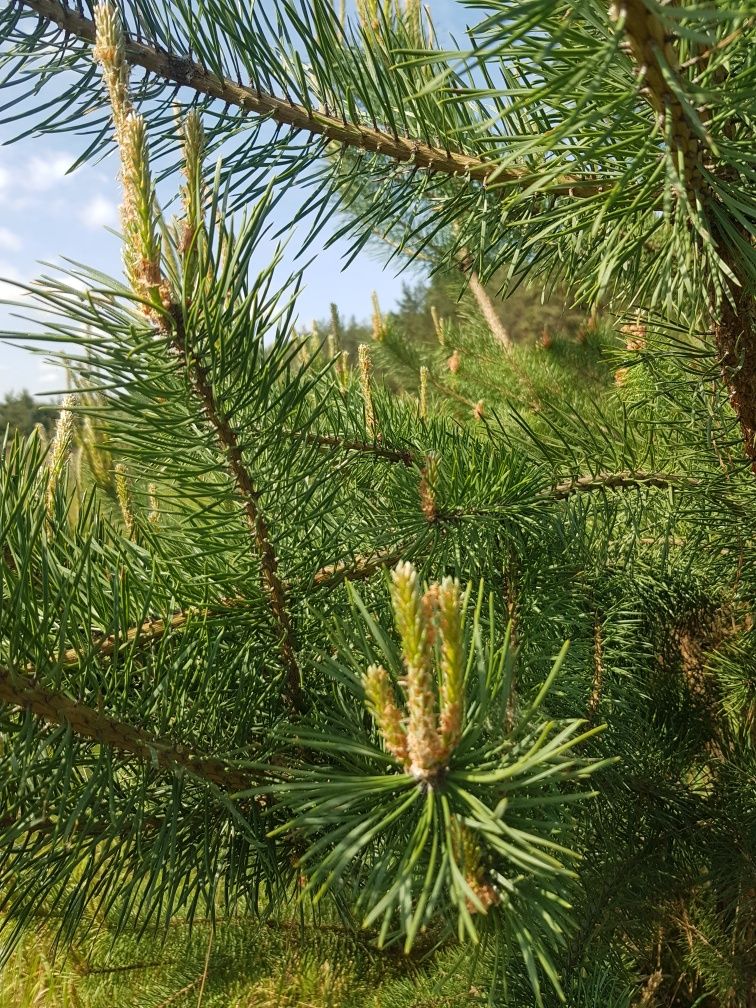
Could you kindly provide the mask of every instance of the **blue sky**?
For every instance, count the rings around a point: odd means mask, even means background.
[[[107,230],[118,226],[117,160],[114,154],[97,165],[86,164],[71,174],[66,174],[80,150],[76,136],[45,136],[8,144],[14,133],[11,125],[0,127],[0,234],[0,299],[17,298],[18,292],[8,281],[27,281],[45,271],[39,262],[54,263],[66,257],[114,275],[121,275],[119,240]],[[334,246],[320,253],[305,272],[305,284],[296,309],[302,323],[328,316],[330,303],[335,300],[345,317],[370,318],[370,294],[375,289],[385,310],[393,306],[404,282],[420,280],[420,273],[406,273],[397,278],[395,264],[384,269],[375,254],[365,253],[342,273],[343,247]],[[11,345],[0,341],[0,395],[25,388],[41,396],[61,389],[64,384],[63,372],[40,355]],[[453,0],[435,0],[434,15],[440,34],[465,16]],[[25,324],[11,319],[10,310],[0,304],[0,329],[23,329]]]

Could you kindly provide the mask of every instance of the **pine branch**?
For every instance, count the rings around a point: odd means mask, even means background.
[[[412,138],[395,135],[361,124],[350,123],[258,89],[229,81],[209,71],[191,59],[177,56],[150,45],[128,39],[125,43],[125,54],[128,62],[177,85],[190,88],[198,94],[221,101],[228,107],[237,108],[246,113],[268,117],[277,123],[318,136],[343,145],[372,153],[434,173],[502,186],[510,184],[531,185],[536,177],[532,172],[505,170],[498,165],[459,151],[442,150]],[[88,42],[95,42],[95,22],[54,0],[20,0],[20,4],[66,32]],[[588,197],[608,189],[606,184],[564,175],[549,186],[550,193],[579,197]]]
[[[396,547],[365,556],[359,556],[349,561],[339,561],[335,563],[321,568],[315,572],[312,578],[313,584],[317,587],[333,587],[345,581],[351,582],[367,579],[385,567],[392,566],[404,559],[413,555],[420,544],[414,543]]]
[[[707,187],[701,170],[704,157],[709,149],[708,137],[690,126],[691,115],[670,83],[677,75],[679,68],[676,51],[667,33],[663,18],[649,9],[642,0],[621,0],[617,9],[643,84],[643,93],[656,112],[692,205]],[[733,246],[733,238],[714,226],[713,231],[718,255],[729,271],[725,283],[729,290],[717,291],[712,283],[712,311],[715,318],[714,337],[719,353],[724,381],[730,392],[730,401],[740,423],[746,454],[756,474],[756,304],[752,282]],[[702,107],[693,110],[700,130],[711,115],[710,108]],[[735,225],[745,248],[751,243],[751,236],[742,224]]]
[[[167,771],[186,771],[231,793],[251,788],[253,782],[249,775],[230,767],[222,760],[189,750],[182,746],[156,737],[141,729],[117,720],[73,700],[62,693],[47,689],[28,677],[15,673],[8,668],[0,667],[0,703],[26,710],[50,724],[67,725],[79,736],[121,752],[127,753]]]
[[[221,600],[212,606],[177,610],[164,619],[150,618],[118,635],[112,634],[92,642],[90,653],[98,657],[110,657],[128,646],[153,644],[174,631],[182,630],[191,619],[221,618],[233,610],[239,610],[248,605],[248,601],[240,596]],[[700,481],[694,478],[676,474],[625,471],[621,472],[579,476],[560,482],[540,496],[544,500],[564,500],[578,493],[630,490],[643,487],[662,489],[678,486],[694,487],[700,485]],[[341,583],[364,580],[381,570],[415,554],[422,542],[415,542],[323,566],[312,574],[312,584],[318,588],[332,588]],[[69,648],[63,653],[60,663],[65,667],[78,665],[82,661],[81,648]],[[463,512],[437,512],[435,519],[450,520],[479,513],[467,510]],[[416,464],[410,455],[397,452],[392,461],[408,465]],[[281,586],[287,596],[296,593],[301,587],[291,582]],[[369,450],[370,446],[364,445],[356,450]],[[29,666],[26,671],[33,674],[34,668]]]
[[[241,608],[248,604],[247,600],[242,598],[228,598],[216,606],[205,608],[191,607],[184,610],[177,610],[165,619],[157,619],[149,618],[140,624],[130,627],[122,634],[111,634],[92,642],[92,651],[99,657],[109,657],[122,649],[135,644],[145,645],[159,640],[173,631],[183,629],[192,617],[205,618],[224,615],[231,610]],[[83,660],[79,648],[68,648],[59,661],[64,667],[77,665]],[[26,671],[33,672],[33,668],[29,667]]]
[[[630,489],[646,486],[663,489],[675,486],[685,486],[692,487],[699,486],[701,481],[692,477],[666,473],[621,471],[621,472],[579,476],[559,483],[542,496],[558,500],[568,498],[576,493]]]
[[[408,467],[414,466],[416,462],[414,455],[408,450],[396,449],[372,443],[346,440],[340,437],[335,436],[308,433],[303,435],[305,443],[324,448],[336,448],[344,451],[372,455],[387,461],[400,463]],[[294,438],[301,436],[298,432],[281,432],[286,436]]]
[[[676,161],[681,166],[684,183],[691,194],[700,189],[704,181],[700,171],[702,157],[708,146],[689,124],[690,116],[670,82],[678,73],[678,59],[663,19],[641,0],[620,0],[615,9],[615,16],[620,19],[643,85],[642,93],[655,110],[666,135],[667,142]],[[707,116],[706,110],[699,110],[698,115],[704,120]]]
[[[277,555],[271,541],[265,518],[259,506],[259,494],[254,485],[251,475],[244,462],[236,434],[228,420],[218,408],[207,370],[191,353],[180,307],[174,304],[169,311],[173,324],[170,338],[185,368],[192,388],[226,458],[229,471],[242,499],[248,525],[253,536],[260,560],[263,581],[273,614],[281,633],[280,649],[286,670],[289,699],[296,708],[301,703],[301,676],[296,655],[296,642],[293,627],[287,606],[286,589],[278,573]]]
[[[182,305],[174,295],[171,282],[163,272],[154,188],[151,180],[144,119],[134,114],[129,91],[129,69],[122,27],[111,4],[96,7],[94,58],[101,66],[111,103],[116,139],[121,155],[121,180],[123,188],[121,219],[124,236],[124,261],[129,282],[135,294],[144,300],[143,312],[156,333],[165,339],[179,361],[201,413],[214,433],[218,447],[225,458],[227,471],[241,500],[260,562],[263,587],[280,632],[280,650],[287,676],[289,702],[298,707],[300,702],[301,678],[297,660],[294,633],[287,607],[284,587],[277,570],[278,562],[259,503],[259,495],[243,457],[236,433],[227,416],[219,407],[209,371],[192,345]],[[194,137],[186,166],[188,179],[201,176],[202,142],[199,135]],[[125,486],[118,495],[124,515],[128,511]],[[193,234],[198,227],[195,220],[190,230]],[[190,181],[190,203],[198,193],[192,193]],[[133,519],[125,521],[128,529]]]

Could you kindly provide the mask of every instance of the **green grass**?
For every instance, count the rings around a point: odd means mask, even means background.
[[[208,921],[196,923],[192,931],[180,923],[171,927],[165,945],[150,936],[125,935],[115,939],[107,924],[100,926],[96,936],[54,956],[52,932],[43,931],[25,937],[0,975],[0,1008],[268,1008],[400,1008],[451,1008],[484,1003],[483,986],[476,988],[468,954],[460,967],[459,950],[421,959],[390,952],[381,953],[348,935],[336,924],[239,918],[220,922],[214,933]]]

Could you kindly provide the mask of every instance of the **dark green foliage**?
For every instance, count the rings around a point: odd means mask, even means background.
[[[49,438],[54,429],[58,410],[53,406],[43,406],[34,399],[26,390],[20,393],[6,393],[4,400],[0,405],[0,430],[4,431],[9,427],[11,433],[16,432],[23,436],[30,435],[39,424]]]
[[[208,120],[210,148],[232,141],[212,184],[200,182],[200,141],[187,159],[182,220],[171,226],[153,211],[149,167],[123,95],[112,98],[123,167],[130,286],[78,265],[34,283],[25,304],[45,338],[74,345],[66,360],[81,398],[63,412],[49,453],[37,436],[14,441],[0,463],[0,904],[7,951],[43,921],[58,948],[107,936],[119,956],[148,941],[151,955],[173,954],[175,924],[195,925],[178,973],[153,979],[156,1005],[206,973],[206,1001],[219,1000],[224,969],[201,930],[218,916],[216,952],[263,976],[269,950],[301,913],[296,998],[326,998],[321,971],[335,956],[348,961],[339,1003],[369,1003],[366,982],[381,1005],[462,1003],[747,1008],[753,995],[753,718],[756,498],[747,400],[753,248],[752,150],[746,144],[754,100],[746,9],[630,5],[613,21],[598,3],[488,3],[471,53],[440,53],[412,10],[367,6],[347,36],[326,3],[278,4],[275,13],[171,0],[157,9],[125,3],[122,18],[142,42],[123,51],[150,73],[133,84],[153,142],[175,159],[167,96],[189,54],[206,65],[187,77]],[[310,187],[315,233],[337,200],[354,255],[378,236],[405,259],[429,257],[435,274],[429,296],[409,289],[401,306],[348,363],[294,330],[297,279],[277,277],[278,253],[257,274],[251,266],[281,206],[270,165]],[[39,76],[75,69],[81,76],[36,126],[99,130],[71,114],[79,101],[98,109],[100,80],[90,72],[87,17],[39,0],[3,12],[9,87],[32,92]],[[449,296],[455,279],[510,290],[527,277],[567,283],[574,304],[613,298],[633,328],[573,319],[504,347],[480,298]],[[419,593],[406,612],[397,603],[398,562],[411,561],[424,582],[456,578],[475,600],[453,661],[438,595]],[[440,733],[462,654],[463,729],[442,755],[419,762],[409,740],[419,724]],[[245,71],[254,87],[218,106],[213,88]],[[264,106],[281,129],[233,110],[256,110],[266,88],[292,98]],[[97,46],[107,74],[120,68],[118,34]],[[71,32],[50,48],[29,9]],[[643,91],[630,57],[651,31]],[[415,127],[415,154],[432,172],[402,167]],[[240,950],[273,919],[275,940]],[[392,606],[384,570],[396,567]],[[359,336],[340,320],[337,340]]]

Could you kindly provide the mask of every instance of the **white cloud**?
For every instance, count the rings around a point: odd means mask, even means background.
[[[61,367],[49,361],[40,361],[38,368],[38,386],[36,390],[41,393],[65,389],[67,381],[65,370]]]
[[[35,192],[41,192],[49,190],[66,178],[66,173],[73,163],[74,157],[65,153],[56,153],[48,157],[35,156],[30,159],[23,174],[19,173],[18,181],[26,189]]]
[[[15,301],[26,293],[22,290],[9,281],[20,281],[22,278],[18,270],[9,262],[0,260],[0,300],[6,300]]]
[[[118,215],[115,203],[100,195],[96,195],[85,206],[82,211],[81,216],[83,223],[89,228],[94,229],[98,229],[105,226],[113,226],[117,221]]]
[[[12,251],[18,250],[21,246],[21,241],[16,234],[7,228],[0,226],[0,249]]]

